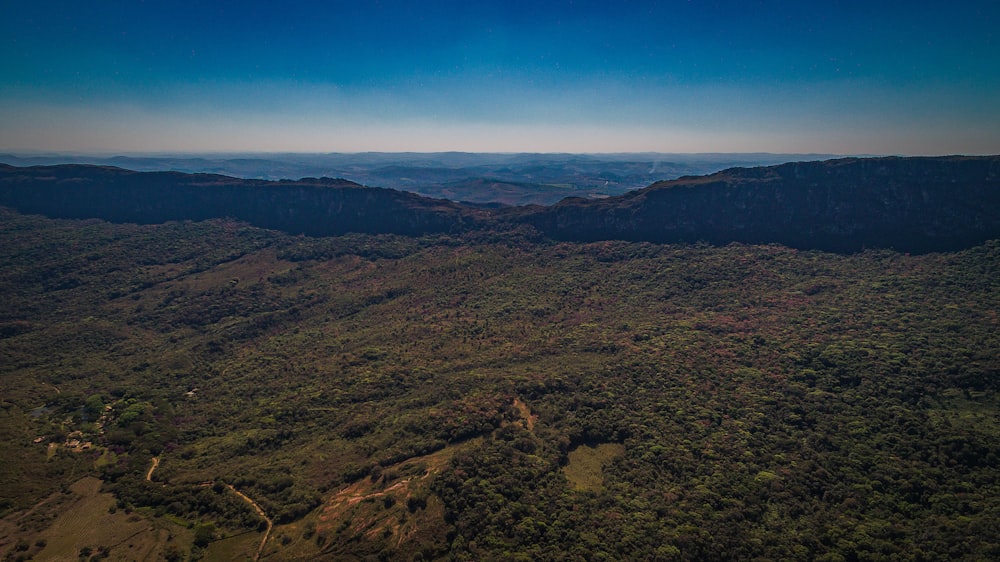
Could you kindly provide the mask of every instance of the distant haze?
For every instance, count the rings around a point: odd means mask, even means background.
[[[415,192],[425,196],[476,203],[531,204],[550,204],[570,196],[590,198],[613,196],[663,180],[689,175],[700,175],[734,167],[750,167],[796,161],[826,159],[831,155],[803,154],[727,153],[679,154],[643,153],[590,154],[536,153],[384,153],[317,153],[141,154],[117,155],[50,153],[0,154],[0,163],[16,166],[52,165],[70,163],[113,166],[136,171],[171,171],[218,174],[236,177],[273,180],[318,177],[344,178],[366,186],[391,188]]]
[[[1000,3],[993,1],[919,2],[701,2],[461,2],[453,1],[259,2],[56,2],[9,2],[0,21],[0,150],[112,152],[186,151],[319,152],[405,151],[532,152],[764,152],[850,154],[1000,154],[1000,75]]]

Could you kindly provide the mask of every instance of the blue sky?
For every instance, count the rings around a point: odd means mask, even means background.
[[[746,152],[812,152],[854,154],[1000,154],[1000,2],[755,1],[559,2],[242,1],[238,2],[134,1],[70,2],[36,0],[0,6],[0,150],[111,152],[174,151],[329,151]]]

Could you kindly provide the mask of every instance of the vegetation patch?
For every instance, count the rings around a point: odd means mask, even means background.
[[[255,532],[248,532],[210,542],[204,550],[202,560],[206,562],[227,562],[235,560],[253,560],[257,552],[260,542],[260,534]]]
[[[605,479],[605,471],[608,465],[625,454],[625,449],[623,445],[614,443],[603,443],[595,446],[582,445],[569,452],[567,465],[562,469],[571,487],[576,491],[601,492]]]
[[[102,482],[94,477],[86,477],[71,485],[65,492],[57,492],[61,497],[52,498],[42,503],[22,518],[13,520],[22,529],[29,530],[32,518],[49,519],[42,530],[21,533],[21,540],[31,545],[27,552],[38,560],[75,560],[79,557],[88,558],[93,555],[125,560],[164,559],[171,552],[190,552],[193,537],[190,531],[161,519],[155,519],[117,508],[114,495],[99,492]],[[8,552],[16,557],[18,552]]]
[[[80,553],[137,559],[245,556],[264,541],[262,559],[735,559],[1000,559],[1000,427],[996,394],[1000,369],[1000,243],[990,242],[958,252],[911,255],[888,251],[835,254],[769,245],[656,244],[645,242],[555,243],[524,230],[468,234],[298,237],[225,220],[144,225],[46,219],[0,210],[0,321],[31,326],[5,332],[0,352],[0,447],[0,556],[78,560]],[[228,486],[252,500],[274,525],[265,542],[266,519]]]

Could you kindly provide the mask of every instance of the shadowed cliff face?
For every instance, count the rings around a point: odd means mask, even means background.
[[[424,198],[410,193],[366,187],[344,180],[325,178],[275,182],[260,180],[246,180],[219,175],[160,172],[141,173],[110,167],[69,165],[63,166],[19,168],[0,166],[0,203],[26,213],[37,213],[60,218],[98,218],[116,222],[157,223],[175,220],[202,220],[225,217],[246,221],[256,226],[316,236],[343,234],[347,232],[417,234],[465,230],[478,221],[481,212],[446,201]]]
[[[944,157],[940,158],[901,158],[851,159],[796,163],[749,169],[733,169],[702,177],[689,177],[657,184],[620,197],[596,201],[568,199],[555,206],[524,215],[523,219],[551,237],[568,240],[626,239],[659,242],[778,243],[794,247],[850,252],[869,247],[893,248],[901,251],[922,252],[958,249],[1000,237],[1000,157]]]
[[[916,252],[954,250],[1000,237],[1000,157],[938,157],[853,159],[793,163],[761,168],[734,168],[712,175],[661,182],[622,196],[598,200],[567,199],[552,207],[521,207],[494,213],[398,191],[365,187],[343,180],[320,179],[274,182],[202,174],[140,173],[110,167],[68,166],[18,168],[0,165],[0,203],[24,212],[67,218],[99,218],[112,221],[145,223],[230,217],[263,227],[320,236],[350,232],[416,234],[486,229],[500,222],[527,224],[554,239],[585,241],[616,239],[657,242],[778,243],[793,247],[848,252],[877,247]]]

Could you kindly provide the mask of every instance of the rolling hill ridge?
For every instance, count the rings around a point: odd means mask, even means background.
[[[470,206],[389,189],[369,188],[344,180],[306,178],[295,181],[247,180],[217,175],[168,172],[134,172],[112,167],[76,165],[29,167],[0,166],[0,203],[27,212],[63,218],[100,218],[117,222],[156,223],[167,221],[232,217],[262,227],[312,235],[333,235],[347,232],[413,234],[466,231],[504,225],[530,225],[549,238],[574,241],[619,240],[659,242],[778,243],[794,247],[849,252],[877,246],[915,253],[961,249],[1000,236],[1000,157],[851,158],[752,168],[734,168],[706,176],[694,176],[661,182],[620,196],[597,199],[568,198],[555,205],[515,207],[489,212]]]
[[[65,165],[21,168],[0,165],[0,203],[27,213],[36,213],[59,218],[98,218],[111,221],[143,224],[230,217],[262,227],[298,234],[321,236],[342,234],[347,232],[409,234],[435,233],[467,228],[467,223],[476,221],[481,212],[448,201],[424,198],[411,193],[387,189],[370,188],[342,179],[306,178],[296,181],[248,180],[212,174],[189,174],[174,172],[135,172],[113,167],[82,165]]]
[[[641,190],[602,200],[567,199],[552,207],[527,214],[523,218],[553,238],[581,241],[612,239],[659,242],[778,243],[794,247],[850,252],[873,246],[911,252],[943,251],[971,246],[1000,235],[1000,158],[943,157],[939,158],[909,158],[843,159],[818,162],[800,162],[760,168],[736,168],[705,176],[659,182]]]

